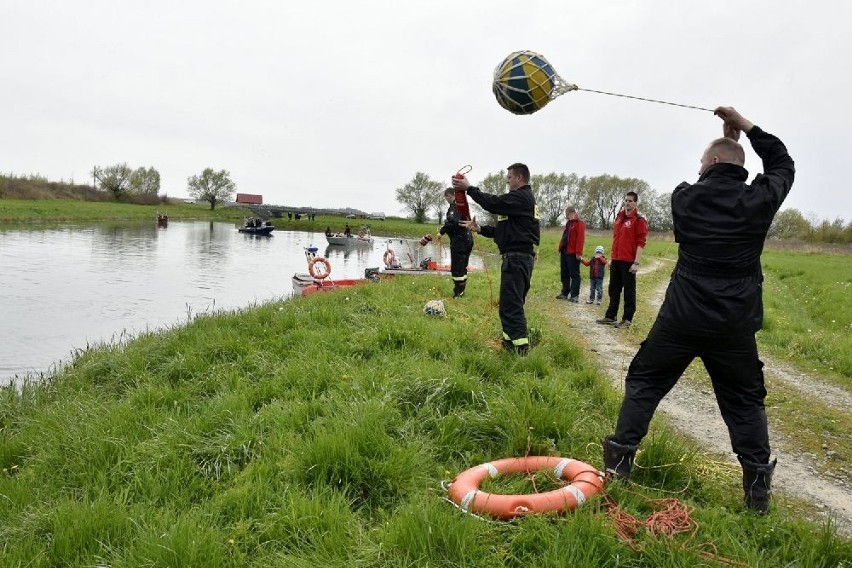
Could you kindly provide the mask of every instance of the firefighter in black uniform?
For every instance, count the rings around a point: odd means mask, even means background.
[[[451,273],[454,284],[454,292],[453,297],[463,297],[467,281],[467,268],[473,245],[473,237],[469,230],[459,225],[461,218],[454,201],[454,188],[447,188],[444,192],[444,196],[449,205],[446,215],[444,224],[439,230],[438,241],[445,234],[449,235],[450,239]]]
[[[668,393],[694,358],[700,357],[710,377],[721,413],[729,432],[732,448],[741,464],[746,507],[762,515],[768,512],[772,474],[777,460],[771,461],[764,401],[766,392],[754,334],[761,328],[763,320],[761,254],[770,223],[792,187],[795,169],[785,145],[776,137],[758,128],[731,107],[718,107],[714,113],[724,121],[722,138],[712,141],[701,158],[700,178],[695,184],[681,183],[671,197],[675,239],[679,244],[678,259],[656,321],[629,367],[625,383],[625,393],[614,435],[604,440],[604,461],[607,472],[623,477],[629,474],[635,452],[661,399]],[[762,159],[764,172],[747,185],[748,172],[744,168],[744,150],[737,142],[740,132],[745,132],[756,154]]]
[[[489,238],[493,238],[502,256],[499,311],[503,332],[503,347],[523,355],[529,351],[529,334],[524,308],[525,299],[529,290],[536,250],[540,240],[540,228],[533,191],[529,185],[530,174],[527,165],[516,163],[508,167],[507,176],[508,193],[497,195],[488,194],[475,187],[463,176],[453,178],[453,188],[466,190],[468,196],[488,212],[497,215],[497,226],[479,226],[475,219],[461,222],[462,226]]]

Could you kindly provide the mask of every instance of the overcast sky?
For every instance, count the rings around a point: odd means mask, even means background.
[[[528,163],[533,173],[563,172],[589,176],[605,173],[644,179],[657,191],[668,192],[679,182],[696,180],[700,154],[708,141],[721,134],[721,122],[710,113],[583,92],[565,94],[533,116],[514,116],[498,106],[491,91],[492,70],[509,52],[528,49],[545,55],[564,79],[583,87],[706,107],[730,105],[785,142],[797,165],[797,179],[786,205],[823,219],[852,219],[852,190],[849,186],[850,74],[852,3],[840,1],[634,1],[374,0],[348,1],[96,0],[86,1],[0,0],[0,171],[90,184],[92,167],[126,162],[131,168],[153,166],[162,174],[162,190],[172,196],[187,196],[186,179],[208,167],[228,170],[241,192],[263,194],[265,202],[293,206],[346,207],[400,214],[394,191],[420,171],[444,182],[463,164],[472,164],[472,182],[518,161]],[[761,170],[759,159],[748,149],[746,166],[752,175]]]

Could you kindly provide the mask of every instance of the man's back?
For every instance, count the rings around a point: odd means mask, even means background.
[[[763,161],[764,173],[757,176],[752,184],[745,184],[749,173],[741,166],[730,163],[718,163],[707,168],[696,184],[681,183],[672,194],[672,211],[676,241],[680,244],[678,262],[659,319],[671,325],[699,333],[719,333],[735,331],[755,331],[762,326],[762,310],[760,257],[765,239],[773,218],[791,189],[794,177],[794,164],[782,142],[755,125],[748,134],[754,148]]]

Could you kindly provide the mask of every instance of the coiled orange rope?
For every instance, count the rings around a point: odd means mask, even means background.
[[[681,550],[686,552],[690,550],[688,546],[697,534],[699,527],[698,523],[690,516],[690,509],[679,500],[674,498],[647,500],[656,510],[643,521],[622,510],[610,495],[604,493],[603,497],[607,515],[613,523],[617,536],[627,544],[633,551],[640,552],[642,547],[634,538],[639,530],[643,528],[655,538],[665,537],[670,538],[683,533],[691,533],[685,544],[680,545]],[[715,546],[710,542],[699,545],[691,550],[706,560],[737,568],[749,568],[749,564],[730,559],[719,555]]]

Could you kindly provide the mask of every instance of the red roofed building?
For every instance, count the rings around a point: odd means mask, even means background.
[[[263,200],[262,195],[251,194],[241,193],[237,193],[236,198],[236,203],[241,204],[248,204],[263,205]]]

